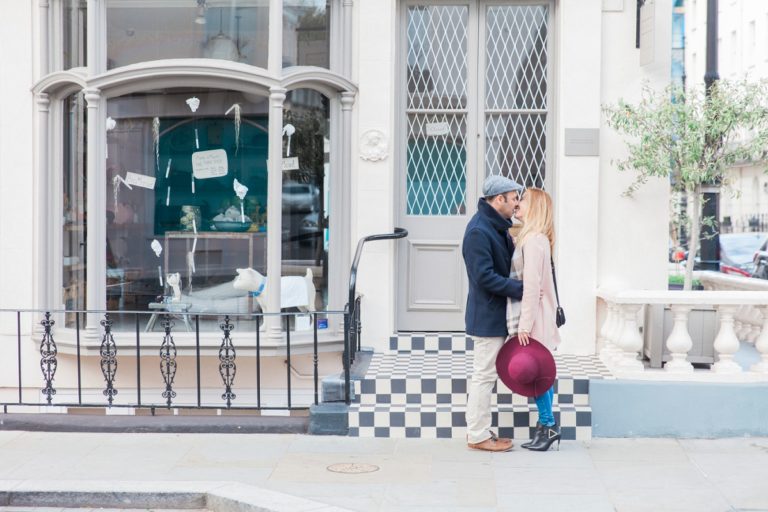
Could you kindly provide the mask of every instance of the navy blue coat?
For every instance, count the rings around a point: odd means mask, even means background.
[[[514,245],[508,230],[512,225],[510,221],[504,218],[483,199],[479,199],[478,210],[467,225],[463,241],[462,251],[469,280],[469,286],[465,318],[466,332],[470,335],[485,337],[507,337],[506,312],[507,296],[520,301],[522,297],[523,286],[522,281],[509,278]]]

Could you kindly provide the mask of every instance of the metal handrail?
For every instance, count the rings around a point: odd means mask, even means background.
[[[403,238],[408,236],[408,232],[406,229],[396,227],[393,233],[371,235],[360,239],[357,245],[355,256],[350,270],[349,293],[349,301],[350,313],[354,313],[355,293],[357,277],[357,272],[364,244],[367,242],[385,240],[391,240]]]

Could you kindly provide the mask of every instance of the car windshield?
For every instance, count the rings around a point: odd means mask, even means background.
[[[765,241],[767,235],[764,233],[741,233],[739,234],[725,234],[720,236],[720,244],[724,254],[720,256],[727,256],[731,261],[737,264],[746,264],[752,261],[755,253]]]
[[[283,192],[291,194],[306,194],[310,192],[309,186],[305,185],[288,185],[283,187]]]

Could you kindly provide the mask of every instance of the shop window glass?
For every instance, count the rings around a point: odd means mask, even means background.
[[[84,96],[80,93],[66,98],[63,104],[63,167],[62,198],[63,217],[62,246],[62,301],[66,310],[83,310],[86,306],[86,215],[87,209],[86,200],[87,196],[86,165],[86,108]],[[65,322],[69,328],[75,325],[75,314],[67,314]]]
[[[62,21],[63,25],[62,36],[62,61],[63,69],[68,69],[86,66],[86,35],[87,13],[86,0],[62,0]]]
[[[116,311],[145,311],[159,308],[158,304],[173,303],[185,311],[205,313],[248,313],[259,311],[258,302],[249,291],[234,288],[233,283],[239,269],[251,268],[262,276],[266,275],[268,105],[266,97],[221,90],[173,89],[165,91],[124,96],[108,100],[107,141],[107,307]],[[203,328],[218,329],[215,317],[208,317]],[[237,193],[238,184],[248,188],[241,201]]]
[[[326,0],[284,0],[283,5],[283,67],[298,66],[315,66],[329,68],[330,40],[330,3]]]
[[[140,62],[176,58],[209,58],[240,62],[263,68],[267,66],[269,23],[269,0],[230,0],[224,5],[220,2],[205,0],[178,2],[161,1],[153,2],[130,0],[107,0],[107,68],[110,69]]]
[[[301,89],[289,92],[284,105],[282,214],[283,236],[283,275],[312,276],[316,295],[313,303],[317,311],[328,309],[328,253],[330,237],[329,228],[330,172],[329,101],[325,96],[313,90]]]

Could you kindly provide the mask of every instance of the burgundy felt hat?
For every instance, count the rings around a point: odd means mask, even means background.
[[[553,386],[556,376],[556,367],[554,359],[550,351],[538,341],[529,337],[530,344],[524,346],[519,343],[518,337],[514,336],[508,339],[499,352],[496,359],[496,368],[499,377],[506,386],[515,393],[528,397],[536,397],[541,395]]]

